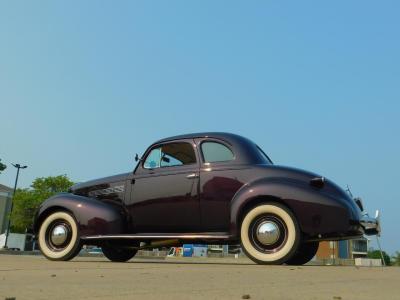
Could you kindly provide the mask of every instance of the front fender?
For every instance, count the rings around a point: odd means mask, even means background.
[[[99,201],[94,199],[72,194],[64,193],[51,197],[41,204],[36,214],[34,222],[34,232],[37,233],[39,229],[40,224],[52,211],[63,210],[70,212],[75,218],[79,227],[81,236],[116,234],[124,233],[124,229],[126,224],[126,217],[123,210],[114,205]]]
[[[344,233],[348,232],[349,230],[351,212],[347,206],[333,196],[321,192],[321,191],[302,182],[278,178],[276,179],[265,179],[263,178],[245,185],[239,190],[231,201],[230,214],[230,226],[231,234],[237,236],[243,214],[248,208],[259,203],[269,201],[273,201],[281,203],[287,206],[293,212],[296,217],[302,232],[309,236],[313,236],[329,234]]]

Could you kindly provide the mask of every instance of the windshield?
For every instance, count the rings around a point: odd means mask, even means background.
[[[261,155],[266,161],[269,164],[273,164],[272,160],[271,160],[265,152],[257,145],[258,146],[256,146]]]

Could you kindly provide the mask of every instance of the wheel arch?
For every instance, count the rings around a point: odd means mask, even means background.
[[[45,209],[36,215],[33,226],[33,230],[34,234],[38,234],[40,226],[47,217],[51,214],[55,212],[61,211],[66,212],[70,214],[74,217],[74,216],[73,212],[68,209],[67,208],[62,206],[54,205],[55,206],[51,206]]]
[[[121,207],[90,198],[71,194],[63,193],[51,197],[41,204],[36,214],[33,227],[35,233],[37,235],[40,225],[47,216],[56,211],[65,211],[71,214],[77,222],[81,236],[116,234],[123,233],[126,228],[126,215]]]
[[[299,219],[298,218],[295,212],[286,201],[278,197],[270,195],[260,195],[255,197],[248,199],[239,212],[237,216],[237,224],[240,226],[241,223],[246,214],[253,208],[257,206],[262,204],[277,203],[285,207],[291,211],[297,219]]]

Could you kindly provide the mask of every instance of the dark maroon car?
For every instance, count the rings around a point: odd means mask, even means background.
[[[368,235],[380,234],[379,217],[371,218],[365,213],[360,199],[353,199],[349,194],[329,180],[319,175],[298,169],[274,165],[264,151],[253,142],[243,137],[227,133],[198,133],[172,137],[160,140],[149,147],[132,172],[78,184],[72,187],[69,193],[59,194],[42,203],[37,214],[34,227],[43,255],[52,260],[69,260],[76,255],[84,244],[101,246],[105,256],[113,261],[128,261],[140,249],[177,245],[184,243],[221,244],[241,244],[244,251],[254,261],[261,264],[304,264],[314,257],[320,240],[339,240]]]

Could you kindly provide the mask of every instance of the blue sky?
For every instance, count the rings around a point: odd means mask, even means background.
[[[20,185],[27,188],[33,179],[40,176],[67,174],[73,181],[82,181],[132,170],[134,154],[143,152],[148,144],[159,138],[182,133],[204,131],[228,131],[244,135],[256,141],[277,164],[289,165],[317,172],[344,186],[349,183],[354,194],[364,198],[365,205],[372,213],[377,207],[383,211],[383,247],[392,253],[400,248],[398,216],[400,209],[399,172],[400,166],[400,38],[399,1],[256,1],[252,2],[218,1],[133,1],[35,2],[4,1],[0,5],[0,157],[5,163],[18,162],[30,165],[21,175]],[[0,183],[12,186],[16,171],[10,166],[0,177]]]

